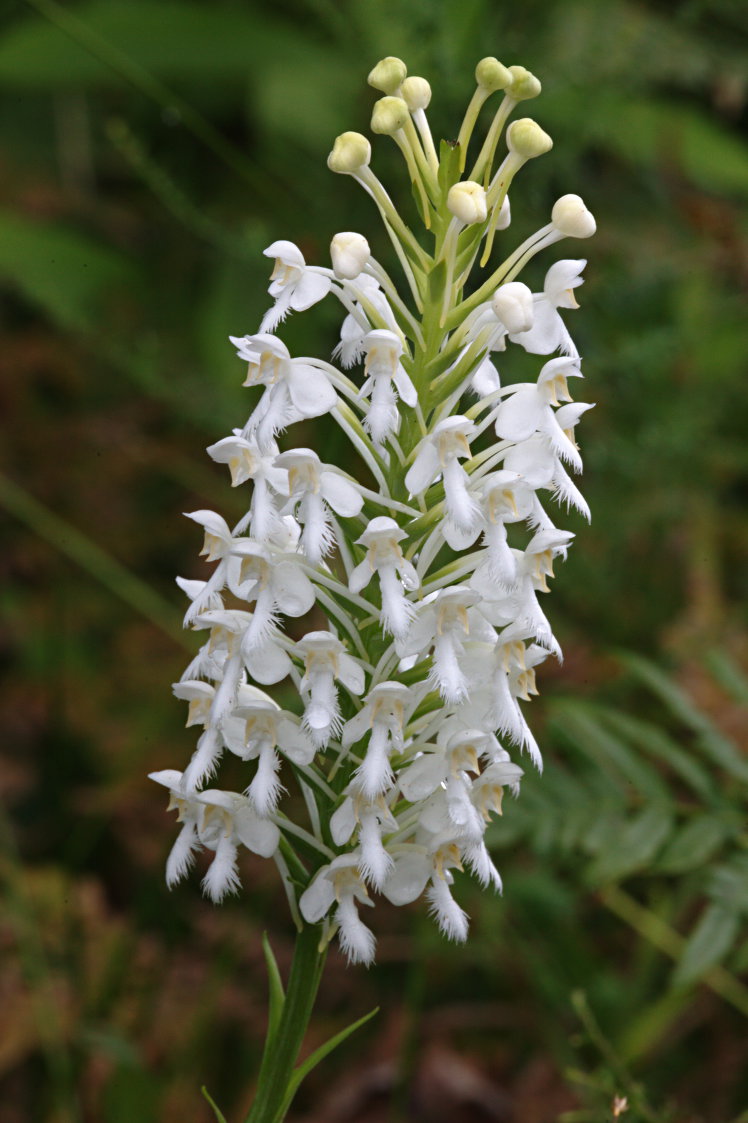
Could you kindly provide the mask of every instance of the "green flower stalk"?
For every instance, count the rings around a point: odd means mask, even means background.
[[[425,232],[416,235],[372,169],[370,141],[354,131],[336,138],[328,167],[357,181],[374,201],[402,269],[403,286],[373,257],[366,237],[347,230],[331,238],[331,268],[308,264],[295,244],[277,240],[264,253],[274,261],[269,292],[273,300],[256,333],[232,338],[253,401],[247,421],[207,450],[248,493],[247,512],[233,528],[210,509],[188,514],[204,531],[203,555],[214,566],[207,580],[179,580],[190,602],[184,623],[207,637],[173,692],[188,704],[188,722],[201,730],[188,767],[151,774],[167,791],[182,826],[166,865],[169,886],[185,876],[200,848],[214,852],[202,886],[216,903],[240,888],[239,863],[242,847],[276,862],[299,935],[286,992],[268,948],[272,998],[268,1036],[250,1123],[279,1123],[301,1077],[337,1040],[295,1069],[329,943],[336,938],[351,963],[371,964],[375,957],[375,901],[382,897],[397,907],[421,898],[447,938],[466,940],[469,919],[454,894],[454,871],[466,868],[485,887],[501,890],[501,878],[485,846],[485,827],[501,810],[505,788],[517,795],[523,770],[510,754],[526,753],[539,768],[542,758],[521,706],[536,693],[536,667],[561,651],[538,599],[574,537],[554,523],[558,506],[590,512],[572,476],[582,469],[575,428],[590,405],[572,401],[569,380],[581,378],[580,360],[563,313],[574,308],[585,260],[551,262],[540,293],[515,279],[528,260],[564,237],[585,238],[595,232],[594,219],[576,194],[560,198],[547,223],[500,262],[493,259],[494,242],[510,225],[509,194],[524,164],[551,149],[552,141],[533,119],[517,119],[505,129],[506,155],[494,169],[505,125],[516,104],[540,93],[540,82],[526,70],[486,57],[476,67],[477,85],[455,143],[443,142],[438,156],[426,115],[432,87],[391,57],[374,67],[368,81],[384,95],[374,104],[372,131],[392,138],[402,153]],[[286,317],[333,297],[345,313],[332,361],[292,355],[276,332]],[[325,417],[342,431],[348,448],[338,464],[290,441],[297,421]],[[504,93],[468,179],[462,179],[470,140],[482,109],[496,91]],[[212,785],[226,752],[246,761],[246,785],[240,793]],[[535,382],[511,381],[512,357],[519,349],[539,359]],[[283,710],[266,690],[284,682],[296,693],[297,705]]]

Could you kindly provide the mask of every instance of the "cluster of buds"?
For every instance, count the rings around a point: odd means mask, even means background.
[[[510,751],[542,761],[521,705],[536,694],[535,667],[561,651],[539,602],[556,559],[566,556],[573,534],[555,526],[548,501],[589,513],[573,478],[582,468],[574,429],[589,405],[572,401],[568,380],[581,378],[580,361],[562,312],[573,308],[585,261],[563,259],[551,264],[539,293],[514,278],[530,259],[562,238],[587,238],[596,226],[580,197],[566,194],[553,205],[549,221],[499,263],[491,262],[496,235],[510,227],[510,191],[523,164],[551,148],[551,138],[529,117],[505,124],[518,103],[538,95],[541,83],[525,69],[485,58],[476,66],[476,86],[456,141],[435,146],[426,115],[431,86],[389,57],[372,70],[368,82],[383,94],[373,108],[372,131],[392,137],[402,153],[426,234],[418,239],[371,168],[371,145],[363,134],[346,132],[335,140],[328,167],[357,181],[374,201],[403,270],[399,289],[360,233],[340,232],[331,240],[331,267],[308,265],[296,245],[278,240],[264,252],[275,261],[269,291],[274,301],[255,334],[232,339],[254,397],[247,423],[207,449],[212,459],[229,467],[232,486],[251,485],[247,513],[233,529],[215,512],[201,509],[188,515],[205,530],[204,556],[214,567],[207,580],[179,580],[189,600],[185,623],[208,637],[174,689],[202,731],[187,769],[152,773],[168,790],[182,826],[166,866],[169,885],[182,878],[200,847],[215,852],[202,884],[216,902],[239,886],[238,857],[242,847],[276,862],[297,924],[319,924],[322,944],[336,934],[351,961],[371,962],[376,940],[358,913],[377,893],[398,906],[423,896],[444,934],[459,941],[467,937],[467,915],[454,897],[455,871],[467,868],[485,887],[502,884],[485,844],[486,825],[500,812],[505,788],[517,795],[522,774]],[[275,333],[284,318],[333,297],[345,312],[333,362],[292,355]],[[339,463],[326,463],[312,448],[278,447],[297,422],[314,417],[339,430]],[[210,786],[226,752],[249,763],[242,793]],[[463,179],[471,137],[485,101],[503,95],[468,177]],[[535,382],[506,380],[518,350],[539,358]],[[262,688],[283,683],[284,710]],[[495,167],[503,132],[507,153]]]

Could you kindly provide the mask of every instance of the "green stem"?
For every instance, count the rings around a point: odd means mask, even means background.
[[[281,1014],[275,1032],[268,1032],[261,1064],[255,1100],[245,1123],[282,1123],[288,1107],[287,1096],[297,1058],[308,1026],[323,970],[327,949],[320,951],[321,929],[317,926],[304,925],[297,939]]]

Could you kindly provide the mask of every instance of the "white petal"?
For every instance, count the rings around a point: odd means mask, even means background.
[[[402,365],[398,364],[393,379],[396,388],[399,396],[402,401],[409,406],[414,407],[418,401],[418,397],[416,389],[412,381]]]
[[[322,471],[321,476],[321,492],[324,499],[336,513],[344,517],[353,517],[360,513],[363,506],[363,498],[358,490],[339,474],[333,471]]]
[[[301,728],[289,718],[282,717],[277,720],[278,748],[293,762],[300,765],[308,765],[315,756],[315,746]]]
[[[430,912],[437,919],[440,929],[448,938],[458,942],[463,942],[467,939],[468,931],[468,916],[453,899],[446,881],[439,877],[435,877],[427,893],[427,898],[430,904]]]
[[[342,948],[350,962],[368,964],[373,961],[375,950],[375,938],[372,932],[363,924],[359,917],[352,896],[346,895],[341,898],[336,914],[336,919],[339,925],[339,940]]]
[[[347,843],[357,826],[357,822],[353,800],[348,796],[341,805],[332,815],[330,821],[330,829],[333,840],[338,847]]]
[[[349,579],[349,589],[354,593],[359,593],[368,585],[373,575],[373,572],[367,557],[362,562],[357,565],[352,572]]]
[[[292,403],[302,417],[307,418],[320,416],[333,409],[337,401],[337,395],[335,389],[320,370],[311,366],[296,362],[292,365],[288,380],[288,390]]]
[[[439,463],[438,452],[432,443],[428,442],[424,444],[418,453],[411,467],[405,477],[405,485],[410,495],[421,494],[437,478],[441,471]]]
[[[332,881],[325,876],[327,867],[324,867],[317,875],[313,881],[300,897],[299,902],[299,907],[304,919],[313,924],[318,922],[325,916],[335,899],[335,891]]]
[[[365,686],[365,674],[363,669],[357,661],[347,654],[343,653],[338,658],[338,679],[346,688],[354,694],[359,695],[363,693]]]
[[[306,269],[294,287],[291,303],[291,307],[297,311],[302,311],[307,309],[324,298],[331,289],[331,279],[325,276]]]
[[[277,851],[280,840],[280,832],[277,826],[269,820],[261,818],[254,810],[247,801],[245,805],[235,812],[233,817],[237,836],[245,846],[253,852],[263,857],[270,857]]]
[[[236,867],[237,851],[236,844],[229,835],[225,834],[219,840],[214,859],[202,881],[203,890],[216,903],[220,902],[225,895],[237,892],[241,885]]]
[[[586,259],[564,259],[553,264],[547,271],[544,282],[544,294],[556,307],[577,308],[576,302],[568,291],[584,283],[581,273],[586,265]]]
[[[267,642],[254,650],[243,652],[245,664],[250,675],[255,681],[265,685],[275,684],[287,676],[291,671],[293,665],[287,654],[278,646],[271,642]]]
[[[403,795],[412,803],[426,798],[434,792],[441,782],[447,770],[447,764],[445,756],[440,753],[428,753],[420,757],[404,771],[398,774],[398,784]]]
[[[540,429],[546,416],[548,407],[535,387],[517,391],[501,404],[496,417],[496,432],[498,437],[518,442],[527,439]]]
[[[431,865],[425,854],[411,853],[396,857],[394,868],[387,878],[382,889],[383,895],[394,905],[401,906],[416,900],[422,894],[431,873]]]
[[[273,591],[278,607],[284,614],[296,617],[304,615],[311,609],[315,601],[315,593],[313,585],[297,565],[291,562],[280,562],[275,566],[272,577]]]
[[[187,873],[194,861],[195,851],[201,849],[194,822],[186,822],[178,835],[167,859],[166,872],[166,881],[169,888],[179,882]]]

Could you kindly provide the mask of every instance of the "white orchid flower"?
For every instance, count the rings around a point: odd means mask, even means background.
[[[461,666],[465,640],[494,641],[496,632],[474,607],[482,598],[478,592],[466,586],[453,586],[430,595],[421,603],[405,640],[397,644],[398,654],[404,659],[419,657],[432,650],[432,662],[428,681],[438,689],[447,704],[456,704],[468,696],[468,680]]]
[[[283,790],[277,775],[280,764],[277,750],[293,762],[305,766],[311,763],[315,754],[315,746],[297,722],[270,698],[266,697],[239,702],[234,711],[236,717],[244,721],[244,748],[240,754],[244,760],[258,760],[258,766],[254,777],[245,792],[260,816],[266,817],[275,811],[280,795]]]
[[[401,683],[388,681],[379,684],[370,691],[361,710],[343,728],[342,745],[349,748],[370,733],[364,759],[355,774],[356,787],[368,800],[373,800],[388,788],[394,779],[389,757],[404,750],[404,729],[407,714],[415,702],[415,698],[408,687]]]
[[[289,312],[305,310],[322,300],[330,291],[331,279],[327,273],[316,267],[307,266],[304,257],[296,245],[289,241],[280,240],[273,243],[263,251],[264,255],[275,259],[268,293],[276,299],[274,305],[264,316],[260,326],[260,332],[272,332],[285,318]]]
[[[270,441],[264,452],[254,437],[246,438],[240,429],[235,429],[232,436],[224,438],[207,448],[208,453],[215,462],[228,464],[233,488],[251,479],[254,485],[248,512],[234,530],[239,535],[249,528],[252,538],[264,543],[273,532],[277,524],[278,509],[273,495],[288,496],[287,472],[273,465],[279,451],[274,441]]]
[[[364,421],[364,427],[377,445],[382,445],[387,438],[399,429],[400,417],[397,405],[398,398],[411,407],[417,404],[417,392],[401,361],[403,346],[400,337],[392,331],[379,329],[369,332],[363,339],[362,346],[365,356],[365,381],[361,388],[360,397],[370,399],[370,406]]]
[[[549,438],[542,434],[537,434],[508,449],[504,459],[504,467],[521,475],[529,487],[535,490],[543,488],[551,490],[555,498],[578,510],[585,518],[590,519],[590,512],[588,504],[568,474],[557,451]],[[570,430],[564,430],[568,438]],[[573,403],[576,407],[584,403]]]
[[[451,869],[463,869],[459,844],[447,833],[445,837],[420,830],[417,836],[421,842],[421,847],[394,856],[393,868],[382,888],[383,895],[394,905],[404,905],[416,900],[428,888],[426,893],[430,912],[436,919],[440,929],[448,938],[458,942],[466,940],[468,932],[468,917],[451,895],[450,889],[454,882]]]
[[[322,463],[316,453],[309,449],[297,448],[276,456],[275,465],[287,472],[289,499],[284,511],[293,512],[303,528],[300,540],[302,548],[312,565],[318,565],[334,546],[334,536],[329,517],[329,508],[343,517],[353,517],[359,514],[363,506],[363,499],[359,490],[337,470]]]
[[[359,918],[356,903],[372,906],[365,884],[359,869],[360,855],[354,852],[340,855],[319,870],[311,883],[299,899],[299,908],[304,919],[311,924],[319,923],[335,905],[333,920],[337,926],[341,946],[350,962],[368,964],[373,961],[375,948],[375,937]]]
[[[471,457],[469,441],[476,431],[475,425],[466,417],[452,416],[438,423],[430,434],[422,440],[412,465],[405,477],[405,483],[411,495],[421,494],[432,484],[442,478],[444,483],[446,512],[447,516],[444,526],[444,536],[451,546],[453,531],[465,533],[478,528],[480,524],[480,512],[476,502],[469,490],[469,478],[459,459]]]
[[[339,358],[343,368],[348,369],[360,361],[365,352],[364,341],[373,327],[366,309],[368,309],[393,332],[397,332],[397,321],[387,299],[376,278],[362,272],[353,283],[346,284],[344,290],[352,300],[352,310],[344,319],[341,326],[340,339],[333,351],[333,358]]]
[[[536,385],[522,385],[503,401],[497,412],[495,426],[498,437],[515,442],[526,440],[537,432],[547,436],[559,456],[574,467],[577,471],[581,470],[581,459],[575,443],[569,438],[556,417],[553,406],[559,406],[561,401],[572,402],[567,383],[568,377],[582,377],[577,360],[559,356],[546,362],[541,370]]]
[[[333,813],[330,820],[331,835],[336,845],[348,844],[355,831],[360,852],[359,868],[363,879],[375,889],[380,889],[392,867],[392,859],[383,841],[383,835],[397,830],[397,821],[382,795],[369,800],[360,792],[355,781],[346,788],[346,797],[341,804]]]
[[[519,344],[529,353],[544,355],[560,350],[567,355],[578,357],[578,352],[559,312],[558,308],[575,309],[579,308],[573,289],[584,283],[581,273],[586,264],[586,259],[557,261],[546,273],[542,294],[535,294],[533,298],[533,314],[532,322],[528,329],[510,328],[509,340]]]
[[[309,612],[315,601],[314,587],[302,569],[295,555],[258,544],[246,539],[236,541],[234,552],[235,565],[228,573],[229,586],[234,594],[244,600],[254,604],[252,619],[242,638],[242,651],[248,656],[265,645],[280,615],[300,617]]]
[[[203,890],[215,901],[220,901],[226,894],[237,891],[240,885],[236,866],[239,843],[263,857],[271,857],[278,848],[281,833],[273,823],[258,816],[247,798],[232,792],[210,790],[186,795],[182,787],[182,773],[169,769],[151,773],[148,777],[170,790],[169,810],[178,810],[178,820],[183,826],[167,861],[167,884],[172,886],[185,875],[193,861],[195,851],[203,846],[215,851],[215,856],[203,880]]]
[[[357,696],[363,693],[365,686],[365,676],[360,664],[346,652],[344,644],[330,632],[322,630],[307,633],[296,645],[296,652],[304,658],[305,672],[299,687],[305,702],[303,723],[315,745],[319,748],[324,747],[332,737],[337,735],[342,727],[338,697],[335,681],[340,681],[347,690]]]
[[[266,389],[244,428],[243,435],[248,439],[254,434],[261,449],[267,452],[271,450],[274,437],[294,421],[323,415],[333,409],[337,402],[337,395],[325,372],[319,367],[299,359],[292,358],[285,344],[274,336],[262,332],[252,336],[229,337],[237,349],[237,355],[248,363],[248,372],[243,386],[264,385]]]
[[[360,593],[369,583],[375,571],[379,578],[382,600],[382,626],[397,639],[402,639],[406,633],[415,610],[404,594],[404,588],[413,591],[419,587],[420,581],[414,566],[404,556],[398,543],[408,536],[394,520],[386,516],[378,516],[370,521],[366,530],[356,542],[367,547],[367,556],[352,572],[349,579],[349,587],[353,593]]]

